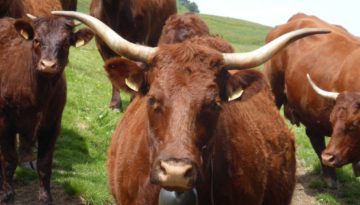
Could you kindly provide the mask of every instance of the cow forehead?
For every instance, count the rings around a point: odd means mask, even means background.
[[[43,17],[45,18],[40,18],[39,20],[35,20],[34,24],[35,30],[36,35],[39,37],[45,38],[44,37],[53,39],[53,40],[66,38],[67,37],[72,33],[73,27],[70,21],[63,18],[50,18]]]

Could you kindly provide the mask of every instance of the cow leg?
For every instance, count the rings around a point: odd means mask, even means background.
[[[322,169],[322,173],[326,182],[328,186],[332,188],[336,188],[338,183],[337,184],[337,179],[336,172],[335,168],[327,166],[322,163],[321,155],[323,150],[326,148],[325,143],[325,136],[320,134],[315,131],[312,130],[308,128],[306,129],[306,133],[309,138],[313,148],[315,151],[320,161]]]
[[[122,106],[122,102],[120,94],[120,92],[117,88],[116,89],[114,85],[112,85],[112,96],[111,101],[109,107],[112,109],[119,109],[122,113],[123,109]]]
[[[10,203],[14,201],[15,193],[13,187],[13,177],[17,164],[18,159],[17,158],[16,147],[15,132],[10,129],[5,123],[4,120],[0,118],[0,139],[1,171],[1,175],[2,181],[0,195],[0,204],[5,204]]]
[[[48,205],[52,203],[52,198],[50,190],[50,182],[52,171],[52,162],[55,143],[60,130],[60,124],[56,128],[50,129],[45,129],[39,130],[38,137],[38,147],[37,166],[37,170],[39,178],[40,185],[39,190],[39,200],[40,204]]]
[[[353,170],[354,174],[356,177],[360,177],[360,161],[359,161],[355,163],[352,163]]]

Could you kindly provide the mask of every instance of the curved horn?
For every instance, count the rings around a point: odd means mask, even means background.
[[[67,17],[74,18],[80,21],[85,24],[93,30],[112,50],[118,54],[126,57],[133,60],[147,63],[150,55],[151,55],[158,49],[155,48],[139,45],[132,43],[124,39],[110,28],[98,19],[88,15],[77,12],[71,11],[52,11],[52,14]]]
[[[318,28],[304,28],[306,29],[301,29],[287,33],[275,39],[269,43],[253,51],[245,53],[229,53],[223,54],[224,61],[227,69],[243,69],[255,67],[260,65],[264,63],[288,45],[297,40],[309,35],[330,33],[331,31],[326,29]]]
[[[318,87],[311,79],[309,74],[307,74],[307,79],[309,83],[316,93],[323,97],[328,98],[335,100],[336,100],[337,96],[338,98],[339,93],[337,92],[332,92],[326,91]]]
[[[26,16],[32,20],[35,20],[37,17],[29,13],[27,13]]]

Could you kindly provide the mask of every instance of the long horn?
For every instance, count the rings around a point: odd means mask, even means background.
[[[96,18],[88,15],[77,12],[71,11],[52,11],[52,14],[67,17],[74,18],[82,22],[92,29],[96,34],[100,36],[101,39],[105,41],[105,42],[112,50],[118,54],[126,57],[133,60],[140,61],[146,63],[148,62],[149,56],[156,52],[157,48],[154,48],[135,44],[128,41],[124,39],[105,24]]]
[[[338,92],[332,92],[326,91],[318,87],[311,79],[309,74],[307,74],[307,79],[309,83],[316,93],[323,97],[328,98],[335,100],[336,100],[339,94]]]
[[[297,40],[309,35],[330,33],[331,31],[326,29],[318,28],[305,28],[301,29],[287,33],[275,39],[269,43],[253,51],[245,53],[229,53],[223,54],[224,61],[227,69],[243,69],[255,67],[260,65],[264,63],[288,45]]]

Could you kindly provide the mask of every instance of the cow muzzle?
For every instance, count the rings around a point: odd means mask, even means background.
[[[322,159],[322,163],[327,166],[333,167],[337,167],[338,168],[342,166],[347,163],[345,163],[341,162],[340,157],[335,154],[331,153],[323,152],[321,156]]]
[[[195,165],[187,160],[176,160],[173,159],[169,160],[160,160],[157,162],[151,175],[151,183],[157,184],[170,191],[177,191],[181,192],[190,190],[194,185],[198,175],[198,170]]]
[[[39,64],[38,69],[40,72],[47,73],[52,74],[50,73],[55,73],[56,71],[57,64],[56,61],[52,60],[46,60],[42,59],[44,60],[40,60]]]

